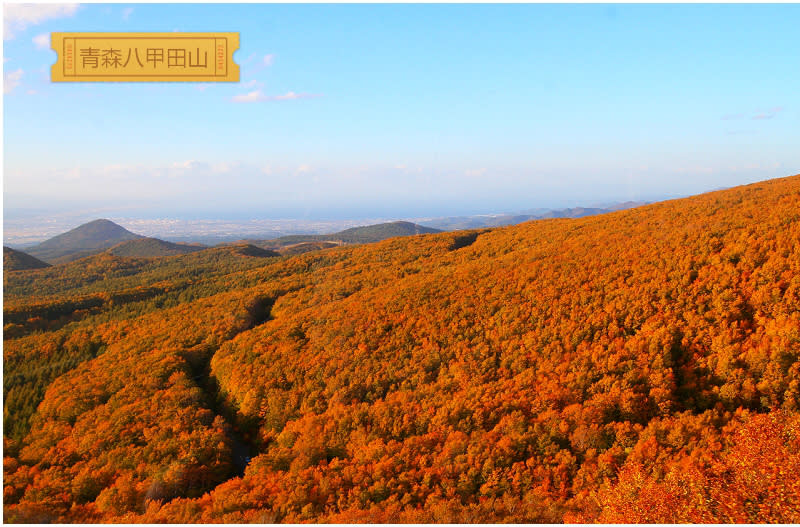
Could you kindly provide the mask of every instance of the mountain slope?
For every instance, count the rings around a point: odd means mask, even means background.
[[[347,243],[367,243],[381,241],[389,238],[422,234],[430,234],[440,232],[440,230],[415,224],[410,222],[402,221],[393,222],[347,229],[332,236]]]
[[[45,393],[26,404],[35,410],[30,429],[6,444],[4,517],[7,521],[158,522],[486,522],[637,521],[798,522],[800,469],[800,210],[800,175],[586,218],[545,220],[489,230],[413,236],[274,259],[237,258],[224,273],[194,273],[187,265],[206,251],[161,261],[177,278],[159,274],[144,288],[97,273],[97,298],[16,297],[4,307],[20,336],[5,341],[4,388],[17,399],[27,384],[48,386]],[[53,379],[42,361],[65,368]]]
[[[332,248],[340,246],[342,242],[324,241],[319,241],[315,242],[302,242],[294,244],[281,246],[279,250],[281,255],[296,255],[308,252]]]
[[[4,257],[3,268],[6,271],[11,271],[37,269],[48,267],[50,265],[26,253],[3,246],[3,252]]]
[[[142,236],[135,234],[108,220],[98,219],[42,242],[28,250],[31,255],[51,263],[61,263],[84,257],[96,253],[125,241],[142,238]]]
[[[140,258],[147,258],[169,256],[173,256],[181,254],[186,254],[203,250],[207,248],[206,246],[175,243],[162,240],[155,238],[138,238],[123,242],[114,246],[107,251],[117,256]]]
[[[403,221],[399,221],[352,228],[335,233],[320,235],[290,235],[271,240],[265,240],[253,242],[260,246],[275,249],[291,245],[312,242],[336,242],[350,244],[372,243],[395,237],[410,236],[420,234],[429,234],[441,232],[440,230]],[[305,246],[297,249],[309,249],[314,246]]]
[[[228,250],[231,254],[235,254],[243,256],[262,258],[267,258],[280,256],[280,253],[275,251],[261,248],[251,244],[235,244],[223,248],[224,250]]]

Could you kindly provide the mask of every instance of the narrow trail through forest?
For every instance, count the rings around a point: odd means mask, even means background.
[[[233,471],[217,485],[234,478],[243,476],[250,461],[260,450],[253,440],[256,435],[238,413],[234,405],[222,393],[219,382],[212,372],[211,363],[219,347],[204,346],[187,351],[184,356],[190,369],[192,378],[204,394],[206,405],[215,415],[223,418],[225,422],[225,432],[231,444]],[[245,322],[241,329],[227,340],[233,339],[238,335],[272,319],[271,311],[277,297],[258,297],[247,304]]]

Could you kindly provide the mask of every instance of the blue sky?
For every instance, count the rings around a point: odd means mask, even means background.
[[[79,6],[6,7],[4,22],[4,205],[6,218],[35,209],[64,211],[102,205],[130,215],[217,217],[404,217],[483,213],[685,195],[800,172],[800,5],[338,5],[86,4]],[[56,56],[48,47],[50,31],[239,31],[241,83],[177,83],[49,83],[49,68]]]

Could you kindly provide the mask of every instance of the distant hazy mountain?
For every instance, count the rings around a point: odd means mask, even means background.
[[[106,219],[99,219],[82,225],[67,232],[54,237],[27,250],[30,254],[49,263],[62,263],[75,260],[104,250],[114,246],[124,241],[143,238],[143,236],[133,233],[118,225]]]
[[[332,235],[347,243],[365,243],[379,241],[393,237],[436,233],[441,231],[437,229],[423,226],[413,223],[404,221],[393,222],[367,226],[351,228]]]
[[[123,242],[110,248],[108,252],[117,256],[139,258],[147,258],[169,256],[192,253],[206,249],[208,246],[200,245],[193,245],[181,243],[174,243],[154,238],[138,238]]]
[[[596,215],[614,211],[612,209],[576,207],[574,208],[560,209],[547,212],[536,216],[537,219],[560,218],[575,218]]]
[[[628,201],[624,202],[610,205],[604,208],[614,211],[619,210],[624,210],[641,206],[645,205],[652,202],[640,201]]]
[[[336,233],[321,235],[291,235],[269,240],[264,240],[253,242],[262,247],[279,248],[311,242],[338,242],[350,244],[372,243],[390,238],[420,234],[428,234],[440,232],[440,230],[404,221],[393,222],[352,228]],[[303,249],[296,252],[305,252]]]
[[[582,207],[549,210],[545,209],[531,209],[518,214],[479,215],[438,218],[419,222],[423,225],[447,231],[514,225],[528,221],[540,219],[559,218],[575,218],[603,214],[645,205],[645,202],[628,201],[603,207],[586,208]]]
[[[4,271],[11,271],[35,269],[49,267],[50,265],[26,253],[3,246],[3,252],[4,256],[3,267]]]

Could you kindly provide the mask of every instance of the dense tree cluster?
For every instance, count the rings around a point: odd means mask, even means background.
[[[800,521],[800,175],[595,217],[538,221],[507,228],[419,236],[261,260],[215,249],[146,263],[108,257],[109,272],[87,268],[84,282],[75,264],[12,274],[6,309],[12,320],[5,333],[5,410],[4,510],[7,521],[288,522],[561,522]],[[69,306],[92,295],[106,295],[79,317]],[[23,282],[25,273],[52,279]],[[129,294],[137,286],[149,294]]]

